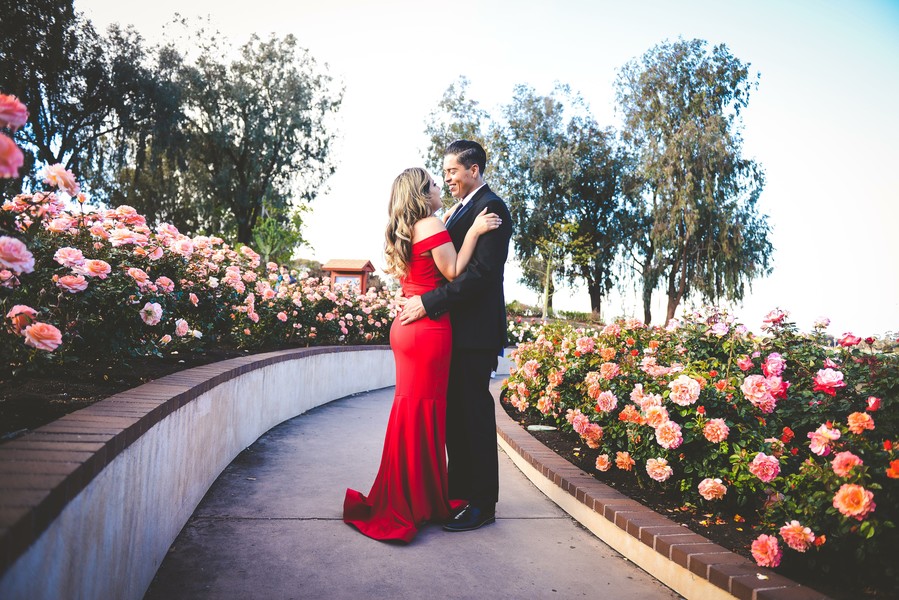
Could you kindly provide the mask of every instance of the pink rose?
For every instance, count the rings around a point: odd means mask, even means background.
[[[753,367],[753,361],[748,357],[745,356],[738,358],[737,363],[738,367],[743,371],[747,371]]]
[[[617,406],[617,397],[610,391],[604,391],[599,394],[597,399],[596,408],[597,411],[607,413],[613,411]]]
[[[771,389],[766,378],[760,375],[749,375],[744,380],[740,388],[747,400],[762,411],[764,413],[769,413],[773,412],[776,406],[776,401],[771,392]]]
[[[830,368],[819,370],[814,378],[814,386],[813,391],[821,391],[834,397],[838,388],[845,387],[846,384],[843,380],[843,373]]]
[[[0,267],[11,270],[14,274],[31,273],[34,269],[34,257],[23,242],[13,237],[2,236],[0,239]]]
[[[808,432],[807,437],[811,440],[810,449],[814,454],[821,456],[827,456],[831,451],[831,447],[832,442],[837,440],[842,436],[839,430],[829,428],[826,424],[822,424],[815,432]]]
[[[104,280],[111,272],[111,266],[104,261],[100,260],[87,259],[82,266],[74,267],[74,271],[89,277],[97,277]]]
[[[669,415],[667,409],[661,406],[655,405],[651,405],[644,410],[646,423],[653,428],[657,428],[669,420]]]
[[[696,402],[700,394],[700,386],[698,382],[692,378],[681,374],[678,378],[670,382],[668,386],[671,391],[669,397],[671,401],[680,406],[687,406]]]
[[[174,282],[169,278],[164,276],[160,276],[155,282],[158,287],[167,293],[171,293],[174,289]]]
[[[779,377],[784,372],[786,362],[779,353],[774,352],[774,353],[769,354],[762,366],[763,373],[768,377],[774,376]]]
[[[195,293],[190,293],[189,295],[189,299],[192,304],[196,307],[197,306],[199,302],[198,298]]]
[[[46,167],[44,171],[44,182],[50,185],[66,192],[71,196],[77,195],[80,189],[72,172],[68,170],[61,164],[57,163]]]
[[[26,106],[13,95],[0,94],[0,127],[9,127],[13,132],[27,123],[28,113]]]
[[[77,274],[79,275],[67,275],[60,278],[57,282],[57,286],[66,291],[71,293],[75,293],[83,291],[87,288],[88,284],[83,275]]]
[[[776,457],[767,455],[760,451],[749,465],[749,471],[763,482],[767,483],[773,480],[779,475],[780,469],[779,461]]]
[[[61,336],[61,332],[55,326],[45,323],[39,322],[35,322],[24,329],[23,334],[26,344],[40,350],[51,352],[61,345],[62,341]]]
[[[70,268],[84,264],[85,259],[80,249],[68,247],[64,247],[57,250],[54,255],[54,260],[64,266]]]
[[[24,163],[24,156],[22,152],[14,142],[6,135],[0,133],[0,178],[17,178],[19,170]]]
[[[657,442],[663,447],[667,449],[674,449],[681,445],[683,440],[681,426],[675,422],[669,420],[655,428],[655,434]]]
[[[600,374],[603,379],[610,380],[614,379],[620,372],[620,368],[618,364],[610,362],[605,362],[600,367]]]
[[[90,233],[94,236],[103,239],[109,239],[109,233],[101,224],[97,223],[92,225],[90,229]]]
[[[857,345],[861,342],[861,338],[852,334],[851,332],[847,332],[840,338],[838,342],[840,346],[847,347],[851,347]]]
[[[595,339],[592,337],[581,337],[576,340],[576,350],[582,354],[590,353],[594,351],[595,345]]]
[[[663,458],[651,458],[647,460],[646,466],[646,470],[650,477],[655,481],[662,482],[670,478],[673,473],[673,469],[668,464],[667,460]]]
[[[70,230],[76,223],[74,219],[65,215],[52,219],[46,226],[47,230],[56,233],[64,233]]]
[[[181,337],[185,336],[189,331],[189,327],[187,322],[183,319],[178,319],[176,322],[176,327],[175,332],[176,336]]]
[[[14,305],[11,310],[7,313],[6,317],[11,320],[14,333],[20,334],[23,329],[32,322],[37,313],[34,309],[26,305]]]
[[[848,477],[852,469],[857,466],[861,466],[863,462],[859,457],[848,451],[836,453],[831,463],[832,469],[834,473],[841,477]]]
[[[141,269],[135,267],[131,267],[127,269],[128,276],[131,276],[138,285],[138,286],[143,287],[147,285],[150,281],[149,276],[146,272]]]
[[[727,492],[727,488],[719,478],[707,478],[699,483],[698,490],[700,494],[705,500],[709,501],[723,498]]]
[[[729,429],[724,420],[719,418],[712,419],[703,427],[703,434],[707,440],[713,443],[718,443],[726,440],[729,434]]]
[[[805,552],[814,542],[816,537],[812,532],[810,528],[802,526],[798,521],[793,520],[780,528],[779,533],[789,547],[799,552]]]
[[[147,302],[140,312],[140,315],[143,321],[148,325],[152,326],[158,324],[160,321],[163,313],[162,308],[158,303]]]
[[[751,553],[758,566],[773,568],[779,566],[782,558],[782,552],[776,537],[769,535],[763,534],[751,543]]]

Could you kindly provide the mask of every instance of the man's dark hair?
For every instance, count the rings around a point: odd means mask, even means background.
[[[483,147],[479,143],[469,140],[458,140],[451,143],[446,149],[444,156],[452,155],[456,157],[458,161],[468,168],[475,164],[479,165],[479,173],[483,176],[486,169],[486,153]]]

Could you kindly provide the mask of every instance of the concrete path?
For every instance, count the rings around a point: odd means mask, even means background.
[[[680,598],[584,529],[534,487],[500,450],[501,491],[496,523],[470,533],[446,533],[438,525],[427,525],[409,546],[381,543],[365,537],[341,521],[342,503],[347,486],[367,493],[377,469],[393,392],[391,388],[334,401],[275,427],[244,452],[222,473],[172,546],[145,598],[150,600],[207,599],[475,599],[609,598],[618,600]]]

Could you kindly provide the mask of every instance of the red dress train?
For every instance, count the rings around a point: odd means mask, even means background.
[[[395,356],[396,374],[396,390],[387,428],[379,471],[367,497],[357,491],[348,488],[344,504],[344,521],[373,539],[410,542],[424,521],[448,520],[452,510],[464,503],[449,500],[448,493],[445,441],[446,395],[449,372],[452,336],[448,313],[435,321],[426,317],[408,325],[400,325],[398,318],[391,324],[390,343]],[[402,281],[403,294],[407,297],[421,294],[441,285],[443,279],[432,257],[423,253],[451,240],[449,234],[444,231],[413,244],[409,273]]]

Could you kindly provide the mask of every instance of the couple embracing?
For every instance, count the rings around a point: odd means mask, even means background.
[[[368,496],[348,488],[344,505],[344,520],[375,540],[410,542],[424,522],[441,522],[446,531],[469,531],[494,522],[498,491],[498,460],[496,442],[494,404],[489,385],[496,358],[506,343],[506,324],[502,277],[513,227],[506,204],[485,184],[486,153],[478,143],[461,139],[446,147],[443,178],[454,198],[461,200],[443,220],[434,215],[441,207],[440,189],[425,169],[409,168],[395,179],[391,193],[385,252],[389,272],[399,277],[405,302],[391,328],[390,341],[396,364],[396,387],[379,470]]]

